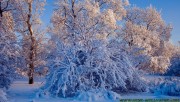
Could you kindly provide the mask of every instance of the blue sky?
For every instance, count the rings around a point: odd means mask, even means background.
[[[141,8],[145,8],[149,6],[150,5],[151,5],[156,8],[157,8],[158,11],[161,11],[162,16],[166,23],[168,23],[172,24],[173,28],[171,40],[174,44],[177,44],[177,41],[180,41],[180,0],[129,0],[129,1],[131,5],[132,6],[136,6]],[[44,14],[42,18],[43,21],[45,25],[49,25],[50,19],[53,11],[54,5],[54,3],[53,2],[57,0],[47,0],[47,4],[46,5]]]

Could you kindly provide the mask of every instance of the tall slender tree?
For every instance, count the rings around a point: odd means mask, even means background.
[[[43,8],[45,4],[45,0],[16,0],[16,9],[14,12],[14,16],[16,19],[16,31],[22,35],[22,46],[23,50],[22,52],[24,59],[25,57],[25,62],[27,66],[28,70],[29,82],[29,84],[33,84],[34,82],[34,73],[36,66],[37,68],[39,64],[43,62],[40,57],[39,54],[41,53],[42,49],[42,40],[44,33],[41,28],[41,24],[40,17],[42,13]]]

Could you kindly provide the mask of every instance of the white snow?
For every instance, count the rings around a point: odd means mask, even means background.
[[[97,102],[112,102],[119,101],[116,98],[117,95],[114,93],[109,92],[105,93],[96,92],[94,91],[86,92],[82,92],[78,97],[74,98],[65,98],[49,97],[38,97],[37,92],[38,94],[38,89],[44,84],[41,82],[36,82],[32,85],[29,85],[27,82],[27,80],[22,80],[20,81],[15,81],[11,86],[7,93],[8,93],[8,98],[10,102],[60,102],[58,101],[65,102]]]
[[[8,95],[8,100],[9,98],[10,102],[27,102],[31,101],[36,97],[36,93],[37,89],[39,89],[40,86],[42,86],[41,82],[36,82],[32,85],[30,85],[29,86],[28,81],[15,81],[11,86],[7,93],[8,93],[9,97]]]
[[[145,92],[143,93],[132,93],[121,95],[121,99],[180,99],[180,97],[174,96],[160,95],[161,94],[157,95],[159,94],[154,94]]]
[[[29,85],[27,80],[18,80],[13,83],[10,88],[7,92],[7,97],[9,101],[10,102],[115,102],[120,100],[117,98],[124,99],[180,99],[180,97],[170,96],[162,95],[158,94],[144,93],[130,93],[122,94],[118,96],[118,95],[112,92],[109,92],[101,90],[99,92],[96,90],[94,90],[86,92],[81,92],[79,96],[75,98],[66,98],[48,97],[38,97],[37,92],[38,94],[39,88],[45,83],[42,81],[36,81],[33,85]]]

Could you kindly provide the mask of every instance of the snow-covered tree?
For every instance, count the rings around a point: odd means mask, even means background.
[[[173,75],[176,76],[180,76],[180,46],[176,46],[175,49],[175,53],[174,53],[172,58],[171,59],[171,66],[170,66],[168,71],[166,71],[168,72],[164,74],[167,75],[171,75],[169,76]]]
[[[129,46],[131,54],[132,53],[134,53],[135,58],[139,56],[140,58],[143,54],[144,55],[144,59],[147,61],[137,60],[135,65],[140,68],[145,70],[149,70],[153,72],[159,72],[163,73],[167,70],[169,65],[170,65],[170,59],[172,55],[173,51],[173,46],[169,41],[171,33],[172,28],[170,25],[166,25],[162,18],[160,13],[154,8],[151,5],[149,8],[143,9],[137,8],[137,7],[129,9],[127,12],[127,16],[125,18],[126,23],[122,30],[122,34],[123,38],[127,43]]]
[[[50,40],[53,51],[50,57],[54,59],[54,62],[50,62],[53,64],[49,74],[47,78],[46,84],[43,88],[45,94],[49,93],[56,96],[63,97],[68,97],[73,96],[78,94],[78,92],[90,90],[95,89],[119,90],[119,92],[127,90],[133,90],[144,91],[145,89],[138,74],[134,68],[129,61],[128,56],[126,52],[119,48],[122,47],[118,41],[112,39],[116,39],[116,32],[118,32],[119,27],[116,22],[123,20],[121,19],[126,16],[126,12],[125,7],[128,3],[121,0],[81,0],[83,1],[75,0],[59,0],[56,8],[53,14],[52,21],[53,26],[51,29],[52,36]],[[118,46],[114,46],[115,43]]]
[[[14,21],[12,17],[11,12],[7,11],[9,12],[3,12],[3,16],[1,17],[0,18],[0,49],[0,88],[8,88],[10,85],[12,81],[15,77],[15,71],[17,66],[16,62],[18,54],[17,49],[18,49],[16,41],[16,36],[14,32]]]
[[[6,94],[1,88],[0,91],[0,101],[3,102],[7,102],[7,99]]]
[[[16,32],[21,35],[22,41],[21,40],[22,48],[22,52],[21,52],[25,60],[25,62],[24,60],[26,66],[24,66],[28,71],[29,80],[29,84],[33,84],[33,79],[35,71],[35,68],[39,67],[41,65],[45,64],[43,59],[42,58],[41,54],[43,53],[43,36],[45,32],[41,29],[41,23],[40,16],[41,18],[43,8],[45,4],[45,0],[15,0],[15,8],[13,16],[16,18],[15,25],[16,23]]]

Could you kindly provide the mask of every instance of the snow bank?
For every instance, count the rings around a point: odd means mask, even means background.
[[[41,92],[40,94],[38,93],[40,95],[37,95],[39,99],[51,99],[52,97],[57,100],[67,100],[68,102],[72,102],[70,101],[75,102],[115,102],[119,100],[120,100],[120,95],[112,91],[109,91],[101,89],[91,89],[93,90],[83,91],[79,92],[81,91],[79,91],[76,96],[68,98],[62,98],[51,96],[51,94],[47,93],[46,92],[43,96]]]
[[[80,92],[76,99],[76,100],[80,101],[93,102],[112,102],[116,101],[120,99],[120,95],[116,93],[111,91],[101,90],[91,90],[87,92],[83,91],[85,92]]]

